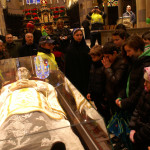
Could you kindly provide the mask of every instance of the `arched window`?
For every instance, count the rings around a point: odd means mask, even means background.
[[[26,4],[30,4],[28,5],[33,4],[39,4],[40,2],[40,0],[26,0]]]
[[[109,8],[110,7],[113,7],[118,6],[118,0],[108,0],[107,4]],[[104,7],[104,2],[103,5]]]

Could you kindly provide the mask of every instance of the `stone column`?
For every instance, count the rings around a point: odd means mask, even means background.
[[[149,10],[150,4],[150,0],[146,0],[146,18],[150,17],[150,8]],[[150,24],[145,25],[148,27],[150,27]]]
[[[118,0],[118,18],[123,16],[123,7],[122,9],[123,4],[122,0]]]
[[[137,20],[137,28],[147,27],[146,26],[146,0],[136,0],[136,4],[137,12],[136,10]]]
[[[81,24],[82,22],[86,17],[86,15],[90,12],[93,7],[93,1],[91,0],[82,1],[84,0],[78,0],[79,6],[80,22]]]
[[[107,4],[108,0],[105,0],[104,3],[104,12],[106,15],[105,21],[105,25],[108,25],[108,5]]]
[[[0,3],[0,35],[4,35],[5,37],[6,33],[6,27],[4,17],[2,4],[1,6],[1,0]]]

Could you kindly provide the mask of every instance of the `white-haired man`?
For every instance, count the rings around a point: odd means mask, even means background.
[[[26,44],[21,47],[19,51],[20,54],[19,55],[20,57],[29,56],[36,55],[37,54],[37,50],[38,46],[36,43],[34,43],[33,39],[34,41],[34,37],[32,33],[26,33],[25,38]]]

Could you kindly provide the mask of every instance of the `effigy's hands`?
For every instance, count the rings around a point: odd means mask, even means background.
[[[16,83],[16,84],[19,88],[23,88],[36,87],[36,83],[33,81],[25,79],[21,80],[18,80]]]
[[[12,84],[12,85],[9,89],[9,90],[14,91],[18,89],[24,88],[35,87],[36,87],[36,83],[33,81],[26,79],[22,79],[24,80],[19,80]]]

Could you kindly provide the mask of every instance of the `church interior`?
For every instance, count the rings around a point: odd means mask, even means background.
[[[29,55],[24,57],[25,56],[12,57],[0,60],[0,109],[0,131],[2,132],[0,136],[0,149],[4,150],[13,149],[38,150],[42,149],[57,150],[131,150],[123,148],[113,149],[113,145],[111,140],[114,136],[114,133],[110,134],[108,132],[105,119],[99,114],[95,104],[91,101],[86,99],[65,75],[64,70],[59,69],[57,65],[54,65],[52,61],[48,62],[48,58],[44,57],[44,60],[37,56],[33,55]],[[57,22],[59,19],[63,21],[64,28],[71,30],[68,35],[70,36],[70,42],[78,32],[82,34],[84,41],[89,43],[85,46],[90,51],[90,38],[85,40],[85,30],[82,23],[93,8],[98,7],[105,15],[101,30],[99,30],[101,38],[101,45],[103,45],[107,42],[112,42],[111,38],[118,24],[124,24],[129,35],[143,35],[146,31],[150,31],[150,0],[0,0],[0,35],[5,36],[9,34],[13,35],[14,43],[21,44],[28,33],[27,24],[32,22],[35,28],[34,31],[40,31],[41,38],[44,34],[46,27],[52,26],[53,30],[57,30]],[[135,22],[131,23],[131,17],[124,17],[123,15],[126,11],[128,4],[131,8],[135,15]],[[43,40],[50,43],[45,46],[52,46],[55,40],[47,39],[50,35],[46,34],[46,39]],[[123,127],[127,130],[126,121],[119,131],[117,126],[114,127],[116,132],[121,132]],[[68,48],[62,55],[61,59],[64,64]],[[45,45],[41,41],[37,45],[36,50],[41,46]],[[89,27],[92,28],[92,24],[89,20],[90,24]],[[46,54],[51,53],[50,47],[49,50]],[[80,49],[80,44],[75,43]],[[61,36],[65,39],[65,34]],[[93,52],[91,56],[96,56]],[[88,57],[91,53],[87,53]],[[33,34],[31,31],[32,37],[33,39]],[[56,51],[60,49],[55,48]]]

